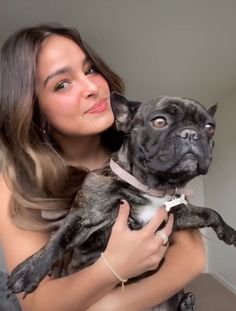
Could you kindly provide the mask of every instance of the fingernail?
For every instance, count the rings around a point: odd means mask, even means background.
[[[120,202],[120,204],[121,206],[125,204],[125,201],[121,199]]]

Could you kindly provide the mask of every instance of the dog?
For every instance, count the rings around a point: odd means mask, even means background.
[[[129,225],[131,229],[137,230],[143,227],[153,216],[159,208],[165,206],[167,210],[174,214],[174,221],[173,230],[210,227],[214,230],[219,239],[230,245],[236,245],[236,231],[224,222],[221,216],[215,211],[209,208],[193,206],[186,199],[190,191],[185,187],[188,182],[198,175],[205,175],[208,171],[212,158],[212,152],[214,144],[213,138],[215,130],[214,116],[216,111],[216,104],[207,110],[201,103],[191,99],[176,97],[162,96],[143,103],[128,100],[123,96],[115,92],[110,95],[115,119],[115,125],[117,130],[124,133],[124,139],[120,150],[113,154],[109,167],[104,168],[99,174],[92,172],[87,175],[80,190],[76,196],[71,209],[58,230],[44,247],[15,268],[9,277],[8,286],[9,294],[22,292],[29,293],[35,290],[40,282],[69,251],[73,249],[73,256],[70,260],[70,264],[66,273],[72,273],[88,266],[96,261],[105,249],[114,223],[117,217],[119,203],[122,199],[126,199],[130,205]],[[194,297],[190,294],[185,295],[181,293],[168,300],[162,310],[194,310]]]

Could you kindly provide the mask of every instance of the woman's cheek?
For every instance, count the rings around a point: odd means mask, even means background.
[[[67,95],[67,94],[63,95],[57,100],[55,100],[55,104],[53,108],[57,114],[73,114],[77,112],[79,112],[80,103],[80,99],[74,94]]]

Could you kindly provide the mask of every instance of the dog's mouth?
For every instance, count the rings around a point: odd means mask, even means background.
[[[164,172],[163,173],[169,172],[173,172],[173,173],[177,172],[186,171],[196,171],[198,167],[198,165],[200,161],[199,156],[194,154],[195,153],[186,152],[188,153],[182,154],[178,157],[174,157],[173,156],[172,161],[166,161],[160,160],[159,156],[153,158],[146,161],[146,165],[149,170],[158,173]]]
[[[188,153],[181,157],[181,158],[177,165],[174,166],[171,171],[172,173],[176,173],[183,172],[183,173],[187,171],[188,172],[194,172],[198,171],[199,165],[199,160],[194,154]]]
[[[174,137],[175,138],[167,140],[161,144],[155,144],[151,147],[139,146],[140,154],[139,160],[141,165],[143,174],[141,177],[144,181],[156,186],[161,185],[165,187],[171,185],[175,187],[182,185],[182,186],[198,175],[205,175],[208,171],[209,166],[211,162],[211,151],[206,141],[194,141],[194,143],[186,142]]]
[[[211,163],[205,159],[203,162],[199,156],[189,152],[174,161],[171,166],[170,163],[161,163],[155,158],[151,161],[146,161],[146,166],[148,169],[149,173],[158,177],[159,181],[162,180],[163,184],[167,184],[166,183],[175,185],[183,184],[187,182],[199,174],[203,175],[207,173],[209,165],[205,162]]]

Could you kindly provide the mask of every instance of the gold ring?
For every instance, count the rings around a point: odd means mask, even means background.
[[[162,230],[160,230],[156,232],[156,235],[164,242],[161,244],[166,245],[168,241],[168,237],[166,233]]]

